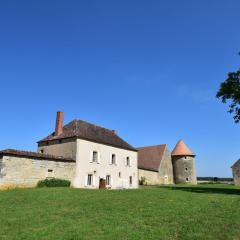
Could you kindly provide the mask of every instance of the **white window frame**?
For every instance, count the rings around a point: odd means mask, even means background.
[[[111,186],[112,181],[111,177],[112,176],[108,174],[107,176],[106,174],[106,186]]]
[[[129,156],[127,156],[126,159],[126,166],[130,167],[131,165],[131,161]]]
[[[94,178],[93,174],[88,174],[87,176],[87,180],[86,185],[90,187],[90,186],[94,186],[94,185],[93,182],[94,184],[94,179],[92,178]],[[89,179],[91,181],[89,182]],[[92,184],[88,184],[90,183],[91,183]]]
[[[99,152],[95,150],[94,149],[91,153],[91,157],[90,162],[93,163],[99,163]],[[95,160],[94,155],[96,152],[96,158]]]
[[[113,165],[117,165],[117,159],[116,154],[112,153],[111,155],[110,164]],[[114,157],[114,163],[113,160],[113,155]]]

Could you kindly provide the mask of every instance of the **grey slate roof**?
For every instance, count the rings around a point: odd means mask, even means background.
[[[136,149],[121,138],[115,133],[111,130],[92,124],[85,121],[79,120],[74,120],[64,126],[63,129],[62,134],[55,136],[55,132],[44,138],[37,143],[39,143],[53,140],[76,137],[87,140],[117,147],[129,150],[136,151],[138,151]]]

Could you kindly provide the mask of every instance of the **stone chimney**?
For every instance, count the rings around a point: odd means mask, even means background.
[[[58,136],[62,134],[63,122],[64,113],[60,111],[57,112],[56,121],[55,132],[55,136]]]

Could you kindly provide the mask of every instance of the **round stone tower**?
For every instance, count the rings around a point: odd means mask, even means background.
[[[195,165],[195,156],[193,153],[181,139],[176,145],[174,149],[171,154],[172,157],[173,169],[175,183],[184,183],[197,184],[196,172]]]

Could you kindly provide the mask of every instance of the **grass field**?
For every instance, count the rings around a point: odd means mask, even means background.
[[[191,239],[217,239],[221,240],[234,239],[240,239],[240,189],[232,186],[222,185],[197,185],[199,186],[155,187],[147,187],[135,190],[82,190],[66,188],[17,189],[0,192],[0,240],[20,239],[29,240],[41,239],[58,240],[91,239]]]

